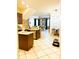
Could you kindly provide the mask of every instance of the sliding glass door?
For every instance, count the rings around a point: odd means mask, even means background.
[[[48,29],[50,25],[49,26],[50,21],[49,23],[49,18],[35,18],[34,21],[34,26],[38,26],[43,30],[44,30]]]

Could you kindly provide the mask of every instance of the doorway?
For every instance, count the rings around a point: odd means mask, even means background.
[[[50,28],[50,19],[48,18],[34,18],[34,26],[38,26],[42,29],[40,30],[46,30]]]

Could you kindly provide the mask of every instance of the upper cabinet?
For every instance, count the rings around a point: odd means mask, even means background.
[[[17,13],[17,18],[18,24],[22,24],[22,14],[21,13]]]

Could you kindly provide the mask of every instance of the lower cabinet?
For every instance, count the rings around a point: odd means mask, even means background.
[[[19,42],[19,49],[22,49],[27,51],[33,47],[33,39],[34,41],[33,37],[33,33],[32,33],[28,35],[18,34]]]

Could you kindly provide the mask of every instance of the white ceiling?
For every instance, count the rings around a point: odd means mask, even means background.
[[[29,7],[29,11],[27,12],[25,12],[25,17],[27,14],[27,17],[29,13],[29,17],[31,15],[35,16],[33,15],[38,16],[40,16],[45,15],[43,16],[48,15],[50,15],[48,14],[54,11],[54,10],[59,8],[60,4],[60,0],[17,0],[18,4],[17,2],[18,9],[22,12],[25,10],[27,10],[27,6],[29,6],[28,9]]]
[[[53,7],[58,5],[59,4],[59,0],[28,0],[26,1],[27,3],[28,4],[32,7],[36,9],[43,9],[48,7],[51,6]]]
[[[35,15],[49,15],[50,12],[54,10],[52,9],[58,8],[59,4],[59,0],[28,0],[26,1],[29,6],[34,10],[37,12],[35,13],[33,14]]]

